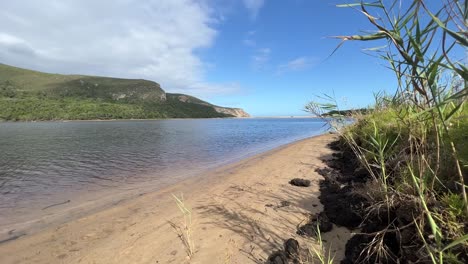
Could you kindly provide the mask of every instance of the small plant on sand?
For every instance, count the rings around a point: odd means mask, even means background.
[[[192,214],[191,209],[186,206],[182,193],[179,197],[173,194],[173,196],[180,211],[183,215],[184,220],[181,227],[174,225],[172,226],[178,230],[179,236],[183,242],[187,252],[188,257],[191,258],[195,252],[195,247],[194,242],[192,236]]]
[[[316,258],[318,260],[320,264],[333,264],[334,262],[334,256],[331,255],[331,246],[327,249],[325,248],[321,234],[320,228],[319,227],[319,223],[317,223],[316,232],[316,240],[318,248],[314,247],[313,246],[308,248],[309,252],[309,255],[312,260],[307,262],[314,263]]]

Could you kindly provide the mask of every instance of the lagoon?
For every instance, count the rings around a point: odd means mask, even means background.
[[[81,207],[86,207],[88,211],[94,208],[119,202],[123,199],[159,189],[179,181],[198,175],[204,171],[243,159],[288,143],[323,133],[327,130],[325,124],[321,119],[307,118],[251,118],[247,119],[202,119],[123,121],[37,122],[0,123],[0,236],[11,231],[73,217],[86,212]]]

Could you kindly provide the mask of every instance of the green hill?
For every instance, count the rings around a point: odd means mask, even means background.
[[[44,73],[0,64],[0,120],[78,120],[101,119],[142,119],[165,118],[195,118],[228,117],[239,116],[239,109],[224,108],[212,105],[192,96],[177,94],[166,94],[157,82],[138,79],[126,79],[77,75],[67,75]],[[183,98],[192,98],[184,101]]]

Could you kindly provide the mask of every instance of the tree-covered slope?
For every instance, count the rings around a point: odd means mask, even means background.
[[[158,83],[145,80],[73,75],[51,74],[28,70],[0,64],[0,120],[78,120],[101,119],[138,119],[161,118],[194,118],[231,117],[235,115],[218,111],[215,106],[191,96],[181,95],[194,99],[189,101],[181,100],[179,96],[168,96]]]

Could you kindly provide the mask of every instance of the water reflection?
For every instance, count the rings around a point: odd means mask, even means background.
[[[124,188],[133,188],[132,184],[146,183],[157,188],[159,184],[168,183],[190,176],[196,172],[303,138],[324,132],[323,121],[312,119],[203,119],[197,120],[120,121],[106,122],[52,122],[30,123],[0,123],[0,225],[21,221],[25,221],[37,211],[52,203],[70,199],[76,195],[84,196],[107,189]]]

